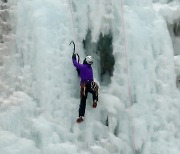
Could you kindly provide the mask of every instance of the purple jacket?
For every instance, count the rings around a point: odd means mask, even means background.
[[[72,58],[73,63],[76,68],[80,70],[80,73],[81,83],[86,83],[88,81],[93,81],[93,71],[91,65],[87,64],[81,64],[76,61],[77,60]]]

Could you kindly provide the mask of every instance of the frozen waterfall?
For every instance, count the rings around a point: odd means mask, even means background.
[[[180,154],[180,149],[180,24],[180,0],[174,0],[53,0],[0,0],[0,7],[0,154]],[[80,86],[76,71],[71,61],[72,47],[68,45],[73,39],[76,44],[76,49],[81,57],[81,62],[86,55],[92,55],[94,62],[93,66],[95,79],[100,85],[98,108],[92,109],[92,98],[88,96],[85,119],[83,123],[77,125],[76,120],[78,115]]]

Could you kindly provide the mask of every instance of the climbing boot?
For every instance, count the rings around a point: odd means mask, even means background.
[[[97,101],[94,101],[92,107],[95,108],[97,107]]]
[[[85,117],[82,116],[78,117],[76,121],[77,123],[81,123],[84,119],[84,118]]]

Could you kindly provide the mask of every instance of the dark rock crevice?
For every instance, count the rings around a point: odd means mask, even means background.
[[[175,36],[176,36],[180,37],[180,21],[179,21],[175,23],[174,26],[174,32]]]
[[[113,55],[113,47],[112,42],[113,44],[113,38],[111,33],[104,35],[101,33],[97,42],[92,42],[91,30],[88,30],[86,37],[83,41],[83,46],[85,50],[85,54],[88,55],[92,55],[94,59],[96,67],[98,72],[98,76],[100,80],[100,83],[104,85],[108,85],[111,81],[111,77],[113,74],[115,59]]]
[[[113,47],[112,45],[113,39],[111,34],[105,35],[100,34],[99,39],[97,46],[97,50],[100,54],[100,69],[101,67],[100,74],[100,78],[102,82],[106,83],[110,83],[110,78],[113,74],[114,67],[115,61],[115,59],[113,55]]]

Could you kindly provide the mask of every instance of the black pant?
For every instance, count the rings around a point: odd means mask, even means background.
[[[84,116],[85,112],[86,105],[86,101],[88,93],[89,92],[92,94],[93,102],[96,101],[97,103],[98,99],[98,87],[97,83],[96,83],[92,81],[93,82],[82,83],[81,86],[81,90],[80,94],[81,98],[79,109],[79,116]]]

